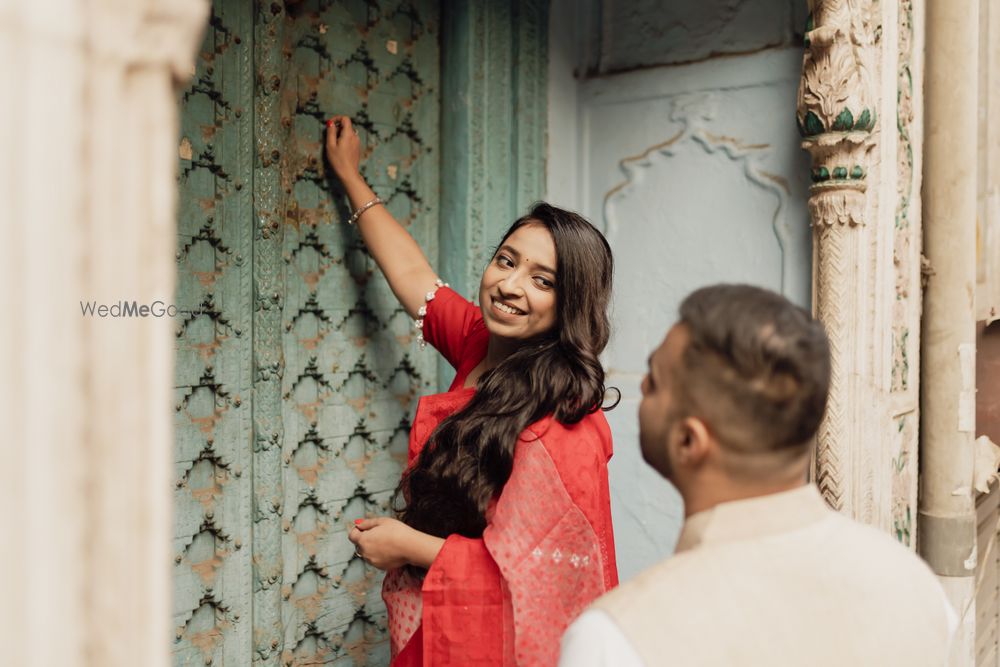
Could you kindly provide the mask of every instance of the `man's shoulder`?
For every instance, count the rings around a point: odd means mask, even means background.
[[[733,664],[728,658],[757,641],[760,655],[774,657],[772,650],[791,634],[799,639],[797,648],[809,652],[813,646],[825,646],[831,655],[873,656],[879,647],[896,647],[905,655],[946,645],[951,625],[947,600],[937,578],[919,557],[882,531],[823,508],[810,523],[778,533],[704,543],[651,566],[599,600],[591,607],[605,612],[648,660],[666,646],[684,646],[690,663],[720,658],[711,664]],[[842,638],[832,642],[828,624],[835,618]],[[852,659],[840,664],[862,664]]]
[[[937,582],[936,578],[926,563],[916,553],[886,532],[876,527],[856,521],[831,510],[828,519],[831,532],[839,544],[842,551],[857,553],[859,557],[869,564],[883,563],[905,569],[900,574],[909,576],[916,572],[927,577],[928,581]],[[863,551],[856,548],[862,547]]]
[[[671,594],[683,595],[688,587],[699,588],[707,577],[718,584],[720,579],[738,580],[748,576],[758,578],[776,575],[773,560],[768,555],[777,552],[793,560],[795,568],[816,571],[816,584],[837,587],[841,583],[863,588],[870,582],[877,583],[880,589],[893,588],[907,589],[909,597],[921,594],[932,597],[941,595],[940,584],[928,565],[918,556],[882,530],[860,523],[829,509],[822,519],[803,530],[780,534],[780,541],[766,544],[769,540],[736,541],[694,549],[673,555],[649,567],[602,598],[600,605],[609,610],[632,604],[636,599]]]

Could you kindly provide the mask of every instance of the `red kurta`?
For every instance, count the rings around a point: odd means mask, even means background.
[[[482,539],[449,536],[421,584],[401,569],[387,572],[382,591],[388,611],[393,667],[490,666],[548,667],[557,664],[560,636],[571,621],[593,600],[618,584],[610,511],[607,464],[612,454],[611,429],[599,411],[568,427],[546,417],[522,432],[515,450],[512,474],[491,511]],[[458,371],[449,392],[420,398],[410,436],[409,461],[413,461],[435,427],[471,399],[473,389],[462,389],[467,376],[486,355],[488,336],[479,308],[444,286],[427,306],[423,335]]]

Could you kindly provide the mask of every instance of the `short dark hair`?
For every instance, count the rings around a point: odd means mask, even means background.
[[[679,309],[680,319],[690,335],[679,371],[675,376],[680,407],[689,414],[702,418],[725,449],[747,454],[807,451],[818,428],[826,407],[830,377],[830,356],[828,340],[822,325],[807,312],[779,294],[751,285],[720,284],[699,289],[685,299]]]

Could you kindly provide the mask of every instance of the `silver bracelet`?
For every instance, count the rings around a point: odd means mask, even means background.
[[[355,210],[347,222],[350,225],[355,224],[363,213],[375,205],[385,203],[377,195],[376,197]]]

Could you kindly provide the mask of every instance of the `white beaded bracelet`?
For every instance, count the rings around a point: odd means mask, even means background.
[[[434,299],[438,289],[442,287],[449,287],[449,284],[444,282],[440,279],[435,280],[435,288],[425,294],[425,305],[420,306],[417,313],[419,318],[414,321],[414,327],[418,330],[417,339],[421,349],[425,349],[427,344],[423,334],[424,320],[427,313],[427,304]]]

